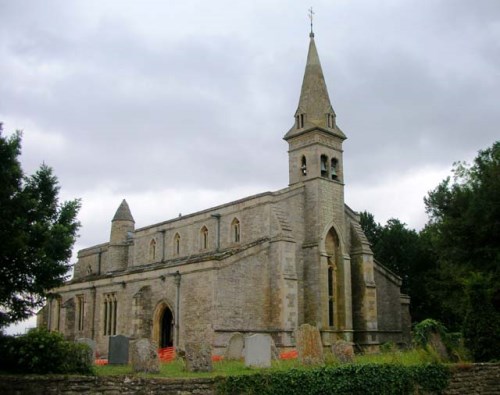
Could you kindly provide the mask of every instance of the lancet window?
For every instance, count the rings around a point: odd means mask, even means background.
[[[84,328],[84,308],[85,302],[84,297],[83,295],[79,295],[76,297],[77,301],[77,309],[76,311],[77,315],[76,319],[77,323],[77,330],[81,332]]]
[[[116,335],[117,319],[117,299],[115,293],[104,294],[104,335]]]
[[[301,161],[301,165],[300,169],[303,176],[306,176],[307,174],[307,164],[306,157],[304,156],[302,156]]]
[[[234,218],[231,224],[232,236],[232,241],[237,243],[240,242],[240,221],[236,218]]]
[[[156,258],[156,248],[157,244],[155,239],[153,239],[150,241],[149,250],[149,255],[151,260],[154,261]]]
[[[207,249],[208,247],[208,230],[206,226],[203,226],[200,232],[200,240],[201,248],[203,249]]]
[[[179,234],[177,232],[174,237],[174,251],[176,255],[179,255],[180,253],[180,243],[181,239]]]

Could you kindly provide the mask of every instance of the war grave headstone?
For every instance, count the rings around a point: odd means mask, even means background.
[[[94,340],[87,338],[80,338],[76,340],[76,344],[77,343],[85,344],[89,346],[91,350],[91,354],[92,362],[93,364],[96,358],[96,343]]]
[[[354,358],[354,352],[352,344],[343,340],[337,340],[331,347],[332,353],[337,360],[341,363],[349,363],[353,362]]]
[[[245,343],[243,334],[239,333],[233,334],[229,340],[226,350],[225,355],[225,360],[239,360],[243,358],[244,346]]]
[[[190,342],[185,344],[185,355],[186,369],[191,372],[208,372],[212,371],[212,355],[211,347],[209,344],[201,342]]]
[[[143,338],[138,340],[131,343],[130,348],[130,359],[134,372],[157,373],[160,371],[160,364],[159,357],[157,351],[157,346],[154,342],[150,342],[149,339]]]
[[[271,367],[271,349],[272,339],[270,335],[264,334],[253,334],[255,335],[245,336],[245,366],[250,367]]]
[[[317,328],[307,324],[302,324],[296,331],[295,335],[299,361],[305,365],[315,365],[324,363],[323,349],[320,332]]]
[[[129,358],[129,338],[125,336],[121,335],[118,335],[109,337],[108,360],[108,364],[112,365],[113,364],[128,364]]]

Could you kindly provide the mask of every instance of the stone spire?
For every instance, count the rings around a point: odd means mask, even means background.
[[[132,215],[129,207],[125,199],[123,199],[112,220],[112,222],[117,221],[128,221],[135,222]]]
[[[343,139],[346,138],[342,131],[336,126],[336,115],[331,104],[322,69],[314,39],[314,33],[310,32],[310,41],[305,71],[301,91],[298,107],[295,116],[296,123],[288,132],[285,136],[285,140],[315,128],[319,128],[326,132],[334,135]]]

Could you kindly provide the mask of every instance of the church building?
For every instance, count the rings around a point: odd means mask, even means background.
[[[214,354],[223,354],[229,339],[235,333],[250,334],[263,333],[271,335],[278,349],[287,350],[295,346],[294,332],[301,324],[308,323],[318,328],[325,348],[340,339],[352,342],[359,350],[376,350],[383,342],[408,343],[410,331],[409,297],[400,293],[401,279],[374,259],[372,251],[359,223],[359,215],[344,203],[343,142],[347,137],[337,124],[336,114],[331,104],[312,32],[298,107],[294,115],[294,123],[284,136],[289,152],[289,186],[283,189],[259,194],[194,213],[136,229],[132,213],[126,201],[122,201],[112,219],[109,241],[79,251],[73,279],[53,291],[58,296],[49,300],[39,316],[39,325],[63,333],[68,339],[89,338],[95,340],[99,355],[106,355],[110,336],[121,334],[133,339],[148,338],[162,347],[174,346],[182,349],[187,342],[210,342]]]

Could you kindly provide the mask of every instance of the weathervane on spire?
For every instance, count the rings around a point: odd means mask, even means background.
[[[312,38],[314,36],[313,29],[313,15],[315,14],[313,10],[312,5],[309,10],[308,16],[310,20],[311,31],[310,34]]]

